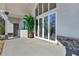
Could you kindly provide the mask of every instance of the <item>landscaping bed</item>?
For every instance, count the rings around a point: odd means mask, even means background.
[[[0,40],[0,56],[2,53],[4,44],[4,40]]]

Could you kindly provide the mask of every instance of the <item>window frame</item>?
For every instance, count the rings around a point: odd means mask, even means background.
[[[50,41],[50,42],[54,42],[54,43],[57,42],[57,39],[56,38],[57,38],[57,32],[56,32],[57,30],[55,30],[55,40],[50,40],[50,31],[49,30],[50,30],[50,16],[51,14],[56,13],[56,20],[57,20],[57,12],[56,12],[56,8],[54,8],[54,9],[50,10],[50,7],[49,6],[50,6],[50,3],[48,3],[48,11],[47,12],[43,12],[44,11],[44,8],[43,8],[43,3],[42,3],[42,14],[41,15],[39,15],[39,8],[38,8],[38,16],[35,17],[38,19],[38,30],[37,31],[38,32],[38,36],[35,36],[36,38],[39,38],[44,40]],[[42,25],[44,27],[44,18],[45,16],[48,16],[48,39],[46,39],[44,38],[44,28],[42,28],[42,37],[39,36],[39,19],[42,18],[42,22],[43,24]],[[56,29],[56,23],[55,23],[55,29]],[[39,6],[38,6],[39,7]]]

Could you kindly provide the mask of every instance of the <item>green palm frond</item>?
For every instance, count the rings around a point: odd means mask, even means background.
[[[26,14],[24,18],[25,22],[24,20],[25,24],[25,26],[28,31],[31,32],[33,31],[34,27],[34,17],[30,16],[32,15],[28,16]]]

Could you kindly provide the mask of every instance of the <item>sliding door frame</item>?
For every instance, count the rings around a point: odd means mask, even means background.
[[[57,24],[57,21],[56,20],[57,20],[57,12],[56,12],[56,8],[54,8],[54,9],[49,11],[49,4],[48,4],[48,11],[44,13],[43,13],[43,4],[42,4],[42,14],[41,15],[39,15],[39,6],[38,6],[38,16],[37,16],[37,19],[38,19],[38,30],[37,30],[38,35],[37,36],[35,35],[35,38],[41,39],[46,41],[53,42],[53,43],[57,43],[57,32],[56,29],[57,29],[56,23]],[[55,19],[55,40],[50,40],[50,15],[55,13],[56,14],[56,19]],[[46,39],[44,38],[44,17],[48,16],[48,39]],[[39,27],[39,19],[42,18],[42,37],[39,37],[39,30],[40,30],[40,27]],[[36,29],[34,31],[36,35]],[[35,23],[36,24],[36,23]],[[35,25],[36,26],[36,25]]]

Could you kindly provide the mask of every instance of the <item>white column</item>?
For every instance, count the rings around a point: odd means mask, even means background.
[[[42,16],[42,38],[44,38],[44,17]],[[44,9],[43,8],[43,2],[42,4],[42,15],[43,13]]]
[[[48,13],[48,40],[50,40],[50,15]],[[49,8],[50,4],[48,2],[48,12],[50,8],[50,6]]]
[[[39,36],[39,17],[38,19],[38,38]]]
[[[38,18],[38,38],[39,36],[39,16]],[[38,17],[39,15],[39,4],[38,6]]]

